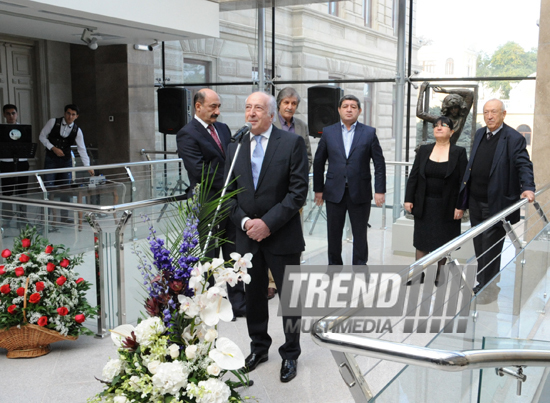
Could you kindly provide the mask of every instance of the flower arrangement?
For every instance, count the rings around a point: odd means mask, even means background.
[[[195,197],[180,207],[180,223],[173,224],[174,233],[179,234],[173,239],[167,237],[169,248],[165,244],[165,240],[157,237],[154,229],[150,225],[149,252],[135,251],[141,262],[139,267],[144,279],[144,287],[147,293],[145,308],[149,316],[136,326],[123,325],[111,330],[113,340],[118,349],[118,356],[107,363],[102,372],[102,380],[106,385],[105,390],[89,401],[94,402],[185,402],[208,403],[241,402],[242,399],[236,389],[249,383],[246,375],[239,371],[244,365],[244,357],[238,346],[226,337],[219,337],[217,326],[220,321],[231,321],[233,317],[231,305],[227,299],[226,284],[233,286],[239,281],[250,282],[250,277],[247,271],[251,266],[249,253],[243,257],[236,253],[231,255],[232,260],[226,263],[221,259],[206,260],[201,249],[198,233],[199,205]],[[222,379],[228,372],[234,375],[234,379]]]
[[[0,254],[7,262],[0,266],[0,331],[16,326],[20,327],[28,323],[59,332],[62,336],[77,336],[83,334],[94,335],[91,331],[82,325],[84,321],[97,315],[97,309],[90,306],[85,297],[86,292],[92,285],[79,276],[73,269],[82,262],[82,255],[71,257],[68,250],[62,245],[52,245],[38,234],[35,228],[27,226],[14,241],[13,249],[4,249]]]

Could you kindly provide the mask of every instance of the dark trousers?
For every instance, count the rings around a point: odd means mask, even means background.
[[[507,233],[500,222],[473,239],[473,243],[478,263],[477,276],[477,280],[482,288],[488,283],[499,273],[501,260],[500,255],[502,251],[504,242]],[[470,196],[469,201],[470,220],[472,226],[476,226],[483,221],[490,218],[489,207],[488,203],[478,201]]]
[[[58,186],[69,185],[71,181],[71,175],[70,171],[65,173],[55,173],[45,174],[43,179],[46,187],[50,188]],[[72,159],[70,158],[53,157],[48,153],[46,153],[44,165],[45,170],[51,169],[72,167]],[[60,200],[64,202],[70,202],[70,195],[61,193]],[[61,209],[61,217],[68,217],[68,210],[64,209]]]
[[[8,196],[21,196],[27,194],[28,176],[19,176],[21,177],[6,178],[2,179],[2,185],[1,190],[3,195]],[[6,173],[22,171],[29,171],[29,163],[26,161],[19,161],[16,166],[14,162],[6,162],[0,161],[0,173]],[[27,206],[22,204],[18,204],[17,207],[23,218],[26,214]],[[11,203],[3,203],[3,214],[7,211],[13,211],[12,208]]]
[[[268,268],[271,269],[278,291],[279,295],[283,295],[283,283],[285,267],[289,265],[300,265],[300,253],[284,255],[274,255],[261,247],[253,257],[252,262],[253,268],[249,270],[251,281],[247,286],[246,295],[246,316],[249,335],[251,339],[251,352],[262,355],[268,353],[272,340],[268,333],[269,312],[267,295],[268,283]],[[283,315],[283,328],[285,335],[285,342],[279,349],[279,353],[282,359],[297,359],[301,353],[300,342],[299,316],[289,317]]]
[[[353,238],[353,248],[352,265],[365,265],[368,260],[367,225],[369,219],[371,206],[370,202],[358,204],[352,203],[347,186],[342,200],[338,203],[326,201],[328,241],[328,265],[343,265],[342,254],[342,239],[345,222],[346,212],[348,212],[350,219]]]

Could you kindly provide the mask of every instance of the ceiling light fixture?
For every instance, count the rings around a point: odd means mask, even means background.
[[[83,31],[81,38],[82,41],[87,44],[88,47],[92,50],[96,50],[98,47],[98,42],[96,37],[92,37],[92,33],[94,32],[87,28],[86,27]]]
[[[160,43],[155,39],[153,43],[149,45],[135,44],[134,47],[135,50],[146,51],[152,51],[160,45]]]

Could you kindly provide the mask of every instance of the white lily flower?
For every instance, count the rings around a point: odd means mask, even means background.
[[[215,341],[218,336],[218,333],[216,329],[214,328],[209,328],[206,332],[204,339],[207,342],[211,342]]]
[[[216,298],[211,298],[205,308],[201,310],[200,315],[203,322],[208,326],[213,326],[217,325],[220,320],[227,322],[231,321],[233,317],[233,313],[231,303],[226,299],[220,296]]]
[[[251,253],[247,253],[243,256],[241,258],[241,255],[235,252],[230,254],[230,256],[235,262],[234,267],[235,271],[242,271],[246,273],[248,268],[252,268],[252,264],[251,261],[253,256]]]
[[[229,339],[221,336],[216,343],[216,348],[211,350],[209,353],[209,357],[221,368],[227,370],[236,370],[242,368],[245,363],[243,353],[236,344]]]
[[[241,276],[241,280],[246,284],[249,284],[251,281],[251,276],[247,273],[246,273]]]
[[[224,259],[218,258],[214,258],[211,264],[211,270],[217,271],[219,268],[224,268],[225,263]]]
[[[216,279],[216,286],[220,286],[225,283],[226,283],[233,287],[234,286],[238,283],[239,277],[238,273],[235,273],[232,269],[228,268],[226,268],[217,274]]]
[[[218,299],[218,298],[227,296],[227,294],[226,290],[221,287],[213,286],[207,289],[207,297],[209,300],[214,299]]]
[[[199,306],[195,303],[194,299],[183,295],[178,295],[178,300],[180,304],[179,311],[180,313],[184,313],[187,317],[192,318],[194,318],[199,312]]]
[[[133,325],[129,324],[125,324],[119,326],[114,329],[110,330],[112,340],[116,347],[119,348],[123,347],[122,343],[126,338],[131,337],[131,332],[135,329]]]

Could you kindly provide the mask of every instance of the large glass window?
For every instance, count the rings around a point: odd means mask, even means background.
[[[339,15],[338,10],[338,2],[334,1],[335,2],[329,2],[328,5],[328,12],[330,15],[337,16]]]
[[[371,11],[372,13],[371,4],[371,0],[363,0],[363,17],[365,26],[370,27],[371,27]]]

